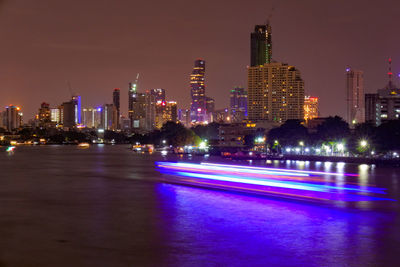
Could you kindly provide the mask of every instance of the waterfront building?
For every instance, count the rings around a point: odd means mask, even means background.
[[[81,103],[81,96],[77,95],[72,97],[72,101],[74,104],[74,111],[75,119],[74,117],[75,123],[75,125],[81,124],[82,122],[82,118],[81,114],[82,110]]]
[[[75,126],[76,124],[76,119],[77,117],[75,113],[77,112],[77,106],[75,101],[71,101],[67,102],[64,102],[62,105],[62,124],[64,128],[71,128]]]
[[[282,63],[275,62],[253,67],[248,67],[248,119],[251,121],[258,121],[267,120],[282,123],[289,119],[298,119],[302,120],[304,117],[304,83],[300,75],[300,71],[293,66]]]
[[[135,102],[137,102],[137,89],[139,76],[139,72],[136,77],[135,82],[132,83],[132,82],[129,83],[128,96],[128,116],[130,120],[130,128],[136,128],[140,127],[138,125],[139,121],[138,117],[140,117],[140,116],[136,114],[135,116],[134,112],[134,108],[138,106],[139,105],[135,105]],[[138,127],[134,127],[134,124],[136,120],[137,125],[136,126]]]
[[[100,127],[105,130],[115,130],[117,125],[117,111],[116,107],[112,104],[105,104],[101,109],[101,122]]]
[[[82,120],[84,125],[88,128],[95,128],[95,129],[99,128],[101,124],[102,112],[102,107],[93,108],[91,107],[87,107],[89,108],[84,108],[82,114],[83,118]]]
[[[237,122],[237,123],[241,122],[247,118],[247,91],[242,87],[236,87],[230,91],[230,111],[231,121],[233,122]]]
[[[193,70],[190,76],[191,94],[191,122],[195,124],[198,123],[203,123],[207,120],[206,107],[205,84],[205,61],[201,59],[195,61]]]
[[[56,124],[57,125],[62,123],[61,112],[62,114],[61,110],[62,111],[61,107],[56,107],[58,108],[50,108],[50,120],[51,122]]]
[[[51,120],[51,114],[50,105],[47,103],[43,102],[41,105],[41,107],[39,109],[38,116],[39,126],[43,127],[47,127],[50,126]]]
[[[208,122],[212,122],[213,120],[213,114],[215,110],[215,101],[214,99],[210,97],[206,97],[206,108],[207,116],[206,121]]]
[[[115,106],[117,114],[117,118],[116,127],[118,129],[120,129],[120,96],[120,90],[119,88],[115,88],[113,92],[113,105]]]
[[[306,122],[315,118],[319,117],[319,110],[318,101],[318,97],[305,96],[304,103],[304,119]]]
[[[11,132],[12,131],[22,126],[22,120],[23,114],[20,107],[19,107],[12,105],[8,105],[10,106],[6,106],[6,110],[5,111],[3,120],[4,120],[3,124],[4,124],[6,129]]]
[[[271,63],[272,57],[272,42],[271,27],[268,22],[266,25],[256,25],[254,30],[251,34],[251,66],[258,66],[263,65],[267,63]]]
[[[395,120],[400,118],[400,88],[393,83],[392,78],[393,75],[391,69],[391,61],[389,58],[389,70],[388,75],[389,81],[387,85],[383,88],[377,90],[377,93],[373,94],[365,94],[365,106],[366,110],[365,115],[365,120],[376,125],[377,126],[386,121],[391,120]]]
[[[255,127],[250,126],[245,123],[233,123],[231,124],[221,124],[219,127],[219,145],[225,147],[237,147],[241,148],[245,146],[245,137],[246,135],[250,135],[255,132]]]
[[[170,121],[177,122],[177,103],[174,101],[163,101],[165,102],[158,101],[156,104],[156,111],[155,126],[157,129],[161,129],[161,128],[166,122]]]
[[[365,116],[364,95],[364,91],[363,72],[359,70],[354,70],[348,67],[346,70],[346,92],[347,96],[346,100],[347,104],[347,112],[346,119],[350,126],[359,123],[363,123]]]

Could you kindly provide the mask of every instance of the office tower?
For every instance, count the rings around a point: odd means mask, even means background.
[[[268,22],[266,25],[256,25],[254,30],[251,34],[251,66],[258,66],[263,65],[266,63],[271,63],[272,55],[272,44],[271,27]]]
[[[189,127],[191,126],[190,111],[189,109],[178,109],[178,121],[186,127],[190,128]]]
[[[318,97],[305,96],[304,105],[304,120],[306,121],[319,117],[318,101]]]
[[[206,115],[207,113],[206,121],[208,122],[212,122],[213,120],[213,114],[215,110],[215,100],[213,98],[209,97],[206,96]]]
[[[382,123],[389,120],[395,120],[400,118],[400,88],[395,85],[392,80],[393,75],[391,69],[391,59],[389,59],[389,70],[388,75],[389,81],[387,85],[383,88],[377,90],[377,93],[373,94],[365,94],[365,120],[378,126]]]
[[[71,101],[67,102],[64,102],[62,105],[62,121],[63,127],[67,128],[71,128],[75,126],[76,125],[77,117],[76,113],[77,111],[77,106],[76,101]]]
[[[119,88],[115,88],[113,92],[113,105],[115,106],[117,114],[117,119],[116,128],[119,129],[120,129],[120,90]]]
[[[346,88],[347,100],[346,98],[347,106],[347,113],[346,118],[349,125],[353,125],[357,123],[363,123],[365,118],[364,95],[363,72],[358,70],[354,70],[350,68],[346,68]]]
[[[171,121],[176,123],[178,121],[177,118],[177,102],[175,101],[167,101],[166,106],[166,121]]]
[[[52,123],[59,124],[62,122],[61,116],[60,107],[56,108],[50,108],[50,120]]]
[[[82,123],[88,128],[94,128],[96,129],[100,127],[101,125],[101,123],[102,107],[93,108],[91,107],[87,107],[89,108],[84,108],[82,114]]]
[[[146,129],[145,128],[146,108],[146,94],[144,93],[140,93],[136,92],[135,95],[134,101],[132,103],[132,111],[130,111],[130,113],[131,125],[133,129],[142,130]]]
[[[117,119],[117,111],[116,107],[112,104],[106,104],[104,105],[103,105],[100,112],[101,112],[101,120],[100,127],[105,130],[114,130],[116,129]]]
[[[234,122],[241,122],[247,118],[247,91],[242,87],[236,87],[230,91],[230,109],[231,121]]]
[[[48,127],[51,122],[51,114],[50,107],[48,103],[43,102],[40,107],[39,110],[38,114],[39,126],[44,127]]]
[[[164,124],[169,121],[176,122],[177,122],[178,117],[177,110],[177,103],[174,101],[163,101],[165,102],[157,101],[156,106],[155,127],[160,130]]]
[[[199,59],[195,61],[193,70],[190,76],[191,94],[191,123],[203,123],[206,119],[206,107],[205,84],[205,60]]]
[[[159,100],[160,99],[165,98],[165,92],[163,89],[159,89],[163,91],[163,96],[159,95],[157,90],[160,90],[158,89],[152,89],[150,90],[146,90],[145,111],[145,130],[147,131],[151,131],[155,128],[156,112],[156,102],[157,96]]]
[[[160,102],[165,102],[166,100],[166,96],[165,89],[164,89],[158,88],[160,89],[153,89],[149,90],[149,93],[154,96],[155,100],[155,102],[162,101]]]
[[[132,82],[129,83],[128,98],[128,116],[130,120],[131,126],[130,124],[130,128],[134,128],[134,120],[135,122],[133,111],[134,113],[134,104],[137,100],[137,89],[139,76],[139,72],[136,77],[135,82],[132,83]]]
[[[6,106],[6,110],[4,116],[5,116],[4,120],[6,128],[8,131],[12,131],[22,126],[22,117],[23,115],[21,111],[21,108],[13,105],[8,105],[10,106]]]
[[[289,119],[297,119],[302,120],[304,117],[304,83],[300,76],[300,72],[293,66],[286,64],[276,62],[253,67],[248,67],[248,119],[251,121],[272,121],[282,123]]]
[[[81,124],[82,122],[82,118],[81,113],[82,109],[81,104],[81,96],[77,95],[72,97],[72,101],[74,104],[74,112],[75,116],[74,121],[75,119],[75,125]]]

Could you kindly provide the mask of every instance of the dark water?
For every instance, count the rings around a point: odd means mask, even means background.
[[[161,183],[159,174],[154,167],[154,161],[175,158],[158,155],[135,154],[124,146],[93,146],[88,149],[80,149],[74,146],[17,147],[14,154],[7,154],[4,147],[0,148],[0,266],[244,266],[400,266],[400,172],[397,168],[345,164],[341,163],[273,162],[269,165],[291,168],[360,173],[359,177],[354,179],[360,184],[372,183],[388,189],[388,197],[398,200],[391,202],[373,202],[340,207],[273,198],[253,196],[221,191]],[[184,160],[200,161],[199,157]]]

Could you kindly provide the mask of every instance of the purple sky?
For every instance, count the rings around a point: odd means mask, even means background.
[[[218,109],[229,105],[229,89],[236,85],[247,85],[246,67],[249,63],[249,37],[254,25],[264,23],[274,5],[272,19],[273,59],[294,65],[301,71],[307,94],[320,97],[321,116],[345,114],[345,99],[344,76],[346,64],[364,71],[366,92],[373,92],[387,83],[387,60],[390,55],[393,60],[393,73],[400,72],[400,36],[398,29],[400,22],[400,1],[335,0],[331,1],[309,0],[304,1],[294,0],[271,1],[266,0],[194,1],[132,1],[112,0],[108,1],[92,0],[79,1],[49,0],[0,0],[0,105],[16,104],[23,108],[26,121],[34,115],[43,101],[55,106],[70,99],[70,93],[66,81],[70,81],[74,92],[81,94],[84,107],[112,103],[112,88],[121,88],[121,99],[122,113],[126,115],[128,82],[134,80],[136,73],[140,73],[139,91],[154,88],[166,88],[168,100],[177,100],[180,107],[188,107],[190,102],[189,77],[195,58],[206,59],[206,94],[215,98]]]

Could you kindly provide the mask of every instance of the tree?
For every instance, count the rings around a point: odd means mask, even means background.
[[[316,136],[320,141],[325,142],[336,142],[343,141],[349,138],[350,134],[350,131],[348,123],[344,121],[341,117],[337,116],[333,117],[328,117],[322,124],[317,127],[317,132]]]
[[[278,141],[281,146],[298,146],[300,142],[308,142],[308,133],[307,129],[302,125],[300,120],[288,120],[279,127],[271,129],[268,133],[268,142],[270,147],[274,146],[275,141]]]

